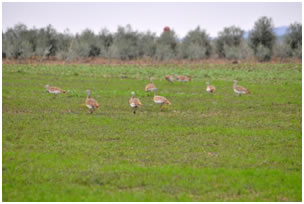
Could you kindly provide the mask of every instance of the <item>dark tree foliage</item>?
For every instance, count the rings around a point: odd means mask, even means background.
[[[218,35],[217,39],[212,40],[204,29],[203,31],[198,27],[190,32],[182,39],[178,38],[174,30],[167,26],[163,28],[163,31],[159,37],[155,33],[147,32],[138,32],[133,30],[130,25],[124,27],[119,26],[116,33],[110,33],[105,27],[97,35],[91,30],[87,29],[80,33],[73,35],[67,29],[62,33],[57,32],[51,25],[39,29],[35,28],[28,29],[26,25],[22,24],[18,24],[2,33],[2,57],[9,59],[24,59],[34,56],[38,56],[42,60],[48,57],[54,56],[62,60],[84,59],[88,57],[95,57],[114,58],[126,60],[148,57],[163,60],[175,59],[179,58],[186,59],[203,59],[211,56],[214,49],[219,56],[229,59],[244,59],[254,55],[258,60],[263,61],[271,59],[273,53],[278,57],[302,57],[302,25],[297,23],[291,24],[288,29],[288,32],[282,44],[275,43],[275,36],[273,30],[273,24],[271,18],[262,17],[255,22],[254,29],[250,32],[248,41],[243,38],[244,31],[237,27],[233,26],[224,28]]]
[[[182,58],[191,59],[199,59],[208,58],[211,54],[212,49],[211,44],[211,40],[209,36],[206,32],[205,30],[201,30],[199,26],[194,30],[189,32],[184,39],[181,46],[181,52]]]
[[[103,29],[99,34],[99,36],[98,37],[101,43],[105,48],[107,51],[109,48],[112,44],[114,39],[113,40],[113,36],[107,29]]]
[[[177,37],[174,31],[175,30],[167,30],[166,32],[165,30],[157,40],[156,44],[156,48],[155,55],[157,59],[162,60],[166,60],[175,58],[177,54],[178,48],[178,42]]]
[[[80,41],[86,42],[86,43],[88,47],[88,57],[95,57],[99,55],[100,53],[100,49],[97,45],[97,37],[94,33],[94,32],[89,29],[87,29],[81,33],[80,37]]]
[[[30,37],[29,32],[24,24],[18,24],[13,27],[14,28],[9,28],[3,35],[3,45],[2,49],[5,54],[6,57],[11,58],[17,59],[20,58],[25,58],[31,56],[33,52],[33,47],[30,42],[31,35]]]
[[[90,45],[89,50],[89,55],[87,56],[92,57],[94,57],[99,56],[100,52],[100,48],[99,48],[95,45]]]
[[[253,30],[250,32],[249,37],[249,44],[252,49],[253,49],[255,56],[257,56],[261,62],[262,61],[270,60],[272,55],[273,49],[273,47],[275,43],[276,37],[273,30],[274,26],[271,18],[264,17],[260,17],[255,23]],[[266,54],[263,56],[259,53],[257,52],[261,51]]]
[[[232,47],[236,47],[240,46],[241,43],[243,38],[244,31],[240,28],[235,26],[230,26],[232,27],[225,27],[223,31],[219,32],[218,37],[216,40],[216,51],[220,58],[221,57],[226,57],[225,50],[225,46]]]
[[[288,27],[287,33],[284,39],[284,42],[286,46],[288,49],[288,53],[287,53],[289,57],[295,56],[301,58],[302,54],[302,24],[296,23],[292,24]]]
[[[128,60],[137,58],[139,56],[138,45],[138,41],[139,37],[137,32],[132,30],[131,26],[127,24],[126,28],[119,26],[117,31],[114,35],[114,39],[113,43],[110,48],[110,53],[111,57],[112,57],[124,60]]]
[[[148,31],[149,32],[144,33],[140,33],[139,36],[138,44],[139,56],[142,57],[151,57],[151,58],[155,56],[156,46],[156,38],[155,33],[152,33]]]

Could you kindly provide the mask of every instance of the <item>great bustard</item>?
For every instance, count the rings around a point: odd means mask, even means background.
[[[156,104],[160,104],[160,108],[163,108],[161,107],[165,104],[171,105],[171,102],[169,100],[162,96],[158,96],[157,93],[157,91],[154,92],[154,96],[153,100]]]
[[[85,102],[86,105],[90,110],[91,115],[96,109],[97,108],[99,108],[99,104],[98,103],[95,99],[91,97],[91,92],[92,91],[88,90],[87,89],[88,95]]]
[[[191,77],[186,76],[182,75],[177,76],[176,74],[175,77],[177,80],[177,81],[182,82],[188,82],[192,80]]]
[[[130,106],[133,110],[133,113],[136,114],[137,107],[138,109],[142,104],[138,98],[135,98],[135,92],[131,92],[132,97],[130,98],[129,102]]]
[[[157,89],[155,85],[154,85],[152,81],[153,80],[152,76],[150,79],[150,83],[146,85],[145,90],[147,92],[155,92]]]
[[[206,86],[206,91],[210,93],[214,93],[216,90],[215,86],[209,85],[209,82],[206,82],[207,88]]]
[[[237,80],[234,80],[234,82],[233,89],[236,94],[241,95],[246,94],[250,94],[251,92],[247,89],[241,86],[238,86],[237,84]]]
[[[66,91],[56,87],[52,87],[48,85],[45,86],[45,87],[49,93],[54,94],[54,99],[56,95],[62,93],[66,93]]]
[[[166,75],[165,78],[167,81],[172,82],[174,81],[174,77],[171,75]]]

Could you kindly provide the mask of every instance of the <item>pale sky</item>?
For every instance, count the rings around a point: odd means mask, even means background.
[[[302,23],[302,7],[301,3],[285,3],[281,2],[277,3],[211,3],[204,2],[190,3],[118,3],[72,3],[27,3],[23,3],[2,3],[2,30],[6,31],[8,27],[12,27],[18,23],[23,23],[30,28],[36,27],[37,28],[45,27],[49,24],[53,25],[57,31],[62,32],[67,28],[74,34],[88,28],[92,30],[97,34],[102,28],[106,28],[114,33],[119,25],[124,26],[130,24],[134,30],[141,31],[145,31],[149,30],[159,35],[162,31],[164,26],[168,26],[176,32],[179,37],[184,37],[188,31],[192,30],[199,26],[207,31],[210,36],[214,37],[225,27],[234,25],[238,26],[247,31],[253,28],[255,20],[262,16],[272,17],[275,27],[286,26],[295,22]]]

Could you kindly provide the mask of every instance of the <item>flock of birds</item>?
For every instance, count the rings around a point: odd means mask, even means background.
[[[145,86],[145,91],[148,92],[154,92],[154,96],[153,99],[154,103],[159,104],[161,109],[164,104],[166,104],[170,105],[171,103],[169,100],[162,96],[157,95],[157,89],[155,85],[152,80],[153,80],[152,76],[150,79],[150,83]],[[85,105],[89,108],[91,115],[99,106],[98,101],[91,97],[91,91],[87,90],[88,94],[86,99],[85,101]],[[132,95],[129,101],[129,106],[133,109],[133,113],[136,114],[137,109],[142,105],[141,101],[137,98],[135,98],[135,92],[132,91],[131,94]],[[170,75],[166,75],[165,78],[167,81],[172,82],[176,79],[177,81],[182,82],[188,82],[192,80],[190,77],[181,75],[180,76],[174,75],[175,76]],[[237,81],[235,80],[234,81],[233,88],[234,92],[238,95],[249,94],[252,93],[247,89],[241,86],[237,85]],[[48,85],[45,86],[45,87],[49,93],[54,94],[54,98],[57,94],[63,93],[66,93],[66,91],[56,87],[52,87]],[[209,82],[206,82],[206,91],[210,93],[214,93],[216,90],[215,86],[210,85]]]

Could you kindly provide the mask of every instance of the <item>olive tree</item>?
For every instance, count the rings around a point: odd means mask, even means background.
[[[205,30],[201,30],[198,26],[195,30],[189,31],[185,38],[183,40],[181,46],[180,52],[181,58],[191,59],[191,60],[195,59],[199,59],[208,58],[211,54],[212,47],[211,46],[211,40],[209,36],[206,32]]]
[[[138,44],[139,54],[140,57],[154,57],[156,49],[156,37],[155,33],[152,33],[149,31],[145,33],[140,33],[139,36]]]
[[[261,61],[266,61],[271,59],[273,52],[273,47],[275,43],[276,37],[273,30],[274,26],[271,18],[268,18],[264,16],[264,17],[259,18],[255,23],[253,30],[249,33],[249,40],[250,46],[253,50],[256,57]]]
[[[98,39],[98,45],[100,49],[100,56],[105,57],[109,57],[109,49],[113,42],[113,35],[105,28],[104,28],[99,32]]]
[[[284,39],[285,46],[288,48],[288,56],[292,57],[296,57],[301,58],[302,56],[302,24],[296,23],[292,24],[288,27],[287,33]]]
[[[276,42],[273,48],[273,56],[279,58],[281,62],[282,60],[288,58],[289,56],[290,58],[289,53],[291,53],[291,51],[289,47],[288,47],[286,43],[282,42]]]
[[[47,57],[47,58],[51,56],[55,56],[58,49],[57,32],[51,25],[49,25],[45,28],[42,28],[37,31],[37,38],[35,51],[35,55],[40,56],[41,58],[41,60]]]
[[[229,27],[225,27],[224,30],[218,33],[218,36],[215,42],[216,49],[216,53],[217,53],[219,57],[227,57],[228,52],[230,52],[230,50],[238,50],[242,42],[244,46],[243,36],[244,32],[241,28],[235,26],[231,26]],[[231,53],[228,54],[231,55]]]
[[[33,55],[33,47],[30,40],[31,40],[27,28],[24,24],[18,24],[13,27],[14,28],[9,28],[3,35],[3,43],[2,45],[3,53],[5,53],[5,56],[9,58],[19,59],[20,58],[25,58],[29,57]]]
[[[224,48],[225,58],[233,60],[245,59],[250,57],[254,55],[253,54],[252,50],[249,46],[246,40],[242,39],[239,45],[232,45],[230,46],[226,44],[224,44]]]
[[[71,40],[71,44],[69,50],[69,59],[81,58],[94,57],[99,56],[101,50],[99,40],[92,30],[88,29],[83,30],[80,34],[76,34],[75,38]]]
[[[56,53],[56,57],[60,58],[58,59],[67,60],[69,57],[69,53],[74,36],[72,35],[68,29],[67,29],[63,32],[65,33],[59,33],[57,36],[58,45],[57,47],[58,49]]]
[[[177,56],[178,48],[178,42],[177,37],[174,31],[175,30],[167,30],[169,29],[165,30],[157,40],[156,44],[155,57],[160,60],[166,60],[175,58]]]
[[[128,26],[124,27],[119,26],[116,33],[114,35],[114,39],[109,51],[110,57],[119,59],[126,60],[137,58],[139,54],[138,45],[138,41],[139,37],[137,32],[132,30],[131,25],[126,25]]]

